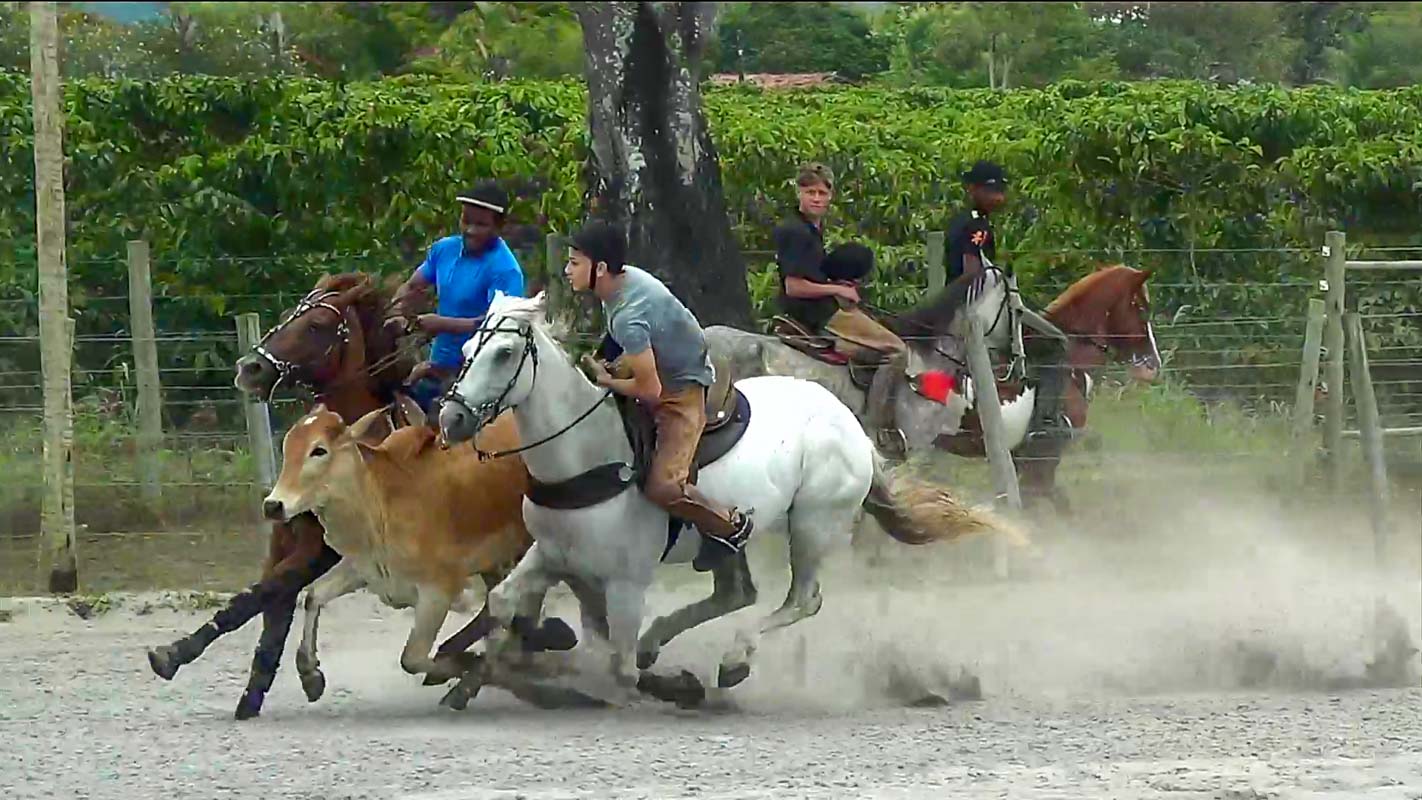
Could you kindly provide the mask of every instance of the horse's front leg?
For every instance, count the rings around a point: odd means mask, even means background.
[[[274,679],[294,617],[300,592],[336,565],[342,557],[324,542],[324,530],[314,515],[304,514],[291,520],[290,525],[296,536],[291,551],[272,567],[273,578],[282,587],[263,608],[263,629],[254,655],[248,683],[235,712],[236,719],[243,720],[257,716]]]
[[[338,598],[365,586],[366,582],[350,559],[346,559],[335,568],[312,584],[305,597],[303,636],[296,655],[296,665],[303,689],[308,701],[315,702],[324,694],[325,682],[317,655],[317,644],[319,617],[324,605]]]

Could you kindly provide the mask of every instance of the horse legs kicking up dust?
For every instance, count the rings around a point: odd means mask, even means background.
[[[741,439],[722,457],[701,469],[696,484],[707,496],[752,513],[759,536],[775,531],[788,533],[792,581],[784,603],[757,626],[739,633],[720,663],[718,683],[727,688],[745,679],[762,636],[817,614],[823,602],[818,574],[824,559],[835,547],[847,545],[860,510],[867,508],[896,540],[916,544],[952,539],[975,531],[1008,530],[986,513],[964,507],[945,492],[888,474],[854,414],[825,388],[808,381],[769,375],[737,382],[753,413]],[[525,500],[524,518],[535,544],[487,601],[494,618],[507,625],[526,595],[543,595],[556,581],[577,582],[603,595],[612,654],[610,667],[619,699],[628,698],[639,677],[637,664],[654,662],[659,647],[683,631],[753,603],[756,591],[743,555],[723,561],[715,572],[712,596],[655,621],[638,646],[646,593],[659,563],[688,563],[699,550],[700,536],[683,532],[666,555],[668,515],[634,488],[581,508],[551,508]],[[544,296],[528,299],[501,296],[494,301],[483,328],[465,346],[466,367],[445,401],[439,420],[447,443],[465,442],[505,410],[512,410],[523,441],[540,443],[521,454],[535,483],[555,486],[610,464],[634,463],[616,406],[572,364],[567,354],[544,327]]]

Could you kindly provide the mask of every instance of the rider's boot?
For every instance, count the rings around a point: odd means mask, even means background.
[[[1073,427],[1063,410],[1063,397],[1066,386],[1066,369],[1054,363],[1040,366],[1038,372],[1039,378],[1036,392],[1034,414],[1027,437],[1029,441],[1050,440],[1070,440],[1074,435]]]
[[[905,379],[904,368],[907,361],[906,353],[901,352],[891,356],[879,366],[871,382],[865,405],[865,423],[878,450],[890,461],[904,461],[907,457],[906,439],[896,424],[895,403],[899,386]]]
[[[702,538],[702,545],[693,562],[694,571],[704,572],[713,568],[723,560],[743,551],[754,528],[753,522],[749,514],[736,510],[731,513],[734,529],[731,533],[723,535],[719,532],[698,528]]]

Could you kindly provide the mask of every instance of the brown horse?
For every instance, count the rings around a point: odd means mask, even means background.
[[[1086,430],[1092,372],[1112,359],[1130,364],[1130,374],[1136,381],[1151,382],[1157,376],[1161,361],[1149,317],[1150,303],[1146,284],[1151,272],[1114,264],[1097,270],[1072,284],[1048,305],[1043,317],[1067,335],[1066,364],[1070,371],[1062,400],[1062,409],[1076,431]],[[1024,501],[1047,499],[1062,513],[1069,513],[1069,503],[1055,485],[1055,475],[1063,452],[1070,442],[1057,439],[1023,440],[1012,452]],[[959,433],[935,437],[935,446],[961,456],[985,457],[982,427],[975,409],[969,409],[963,416]],[[1028,385],[1016,375],[997,384],[998,397],[1005,406],[1021,398]],[[1049,342],[1050,336],[1024,326],[1024,349],[1030,352]],[[932,307],[915,312],[919,319],[932,319]],[[935,333],[946,329],[941,319],[934,323]],[[998,357],[999,366],[1006,358]]]
[[[249,396],[268,398],[282,385],[304,389],[314,396],[307,408],[320,403],[350,424],[371,411],[385,407],[398,408],[394,401],[403,380],[414,366],[414,354],[402,349],[398,338],[384,323],[390,291],[362,272],[322,277],[308,295],[248,353],[237,360],[235,386]],[[260,581],[234,596],[207,624],[185,637],[147,652],[151,668],[162,678],[171,680],[180,667],[197,659],[216,639],[239,628],[261,612],[263,627],[253,660],[248,683],[234,714],[239,721],[257,716],[275,677],[301,590],[329,571],[342,557],[324,541],[324,530],[314,515],[307,513],[273,524]],[[489,628],[487,614],[482,614],[439,647],[441,652],[463,652]],[[559,647],[565,635],[559,628],[547,646]],[[503,578],[501,573],[482,576],[490,587]],[[402,425],[404,420],[392,419],[392,426]]]

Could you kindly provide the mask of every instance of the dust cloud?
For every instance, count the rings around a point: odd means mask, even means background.
[[[992,543],[986,540],[916,548],[896,544],[867,521],[853,552],[840,554],[824,575],[822,613],[788,630],[766,634],[750,679],[721,702],[759,711],[833,711],[1020,695],[1069,701],[1091,697],[1246,691],[1304,692],[1419,685],[1416,643],[1422,640],[1422,527],[1416,494],[1403,493],[1392,515],[1387,570],[1374,570],[1372,535],[1365,506],[1262,491],[1245,480],[1171,478],[1153,485],[1136,482],[1067,487],[1076,502],[1072,519],[1033,515],[1027,527],[1043,554],[1039,563],[1013,563],[1017,574],[1007,581],[991,581]],[[719,654],[738,626],[755,624],[782,601],[788,578],[783,536],[777,534],[757,542],[751,560],[761,596],[758,606],[688,633],[664,649],[659,668],[688,668],[711,686]],[[649,601],[649,619],[709,590],[709,578],[680,576],[676,588]]]

